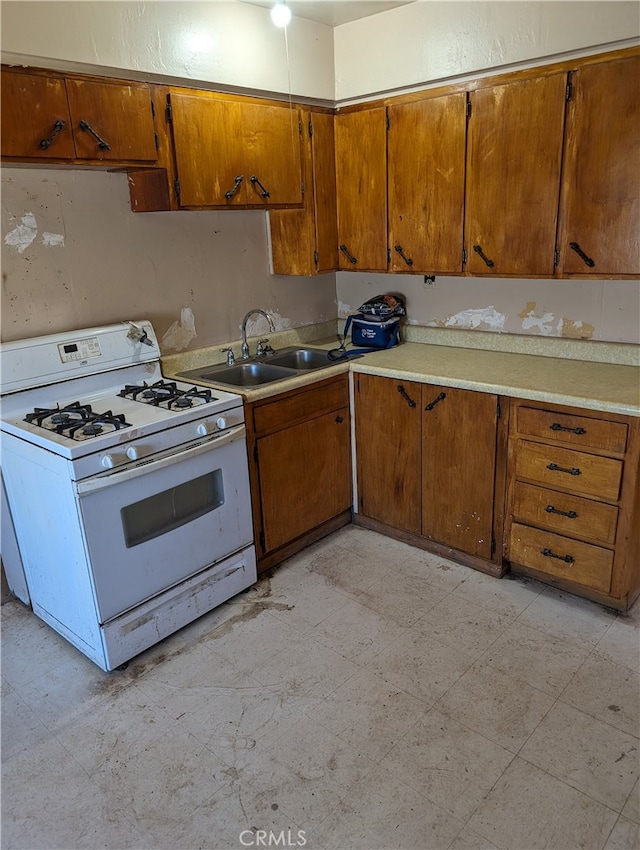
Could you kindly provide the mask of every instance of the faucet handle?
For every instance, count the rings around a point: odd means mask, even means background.
[[[227,365],[229,366],[234,365],[235,361],[233,350],[231,347],[226,347],[219,350],[227,353]]]
[[[269,338],[265,338],[259,340],[257,344],[256,356],[267,356],[276,353],[269,343]]]

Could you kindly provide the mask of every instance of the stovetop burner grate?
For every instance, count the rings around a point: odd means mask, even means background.
[[[115,414],[110,410],[100,413],[94,412],[91,405],[74,402],[63,407],[58,406],[54,408],[36,408],[25,416],[25,421],[74,440],[83,440],[113,431],[131,427],[123,414]]]
[[[145,382],[141,385],[126,385],[118,392],[118,396],[159,407],[170,409],[184,409],[212,402],[214,398],[210,390],[193,386],[187,390],[179,389],[176,382],[161,380],[149,385]]]

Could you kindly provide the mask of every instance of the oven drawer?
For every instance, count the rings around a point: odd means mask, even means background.
[[[517,427],[520,434],[544,438],[546,441],[555,440],[560,442],[573,444],[577,447],[593,448],[622,454],[626,448],[628,425],[612,421],[519,406]]]
[[[514,563],[606,593],[610,590],[614,553],[607,549],[570,539],[563,536],[513,523],[509,542],[508,559]]]
[[[618,501],[623,465],[621,461],[576,451],[569,449],[520,440],[516,450],[516,477],[541,483],[549,486],[612,501]]]
[[[618,515],[617,507],[577,496],[547,489],[517,481],[514,488],[513,513],[514,519],[548,529],[556,532],[594,541],[598,543],[614,545]]]

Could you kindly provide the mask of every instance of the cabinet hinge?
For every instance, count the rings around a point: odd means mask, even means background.
[[[299,120],[299,134],[302,135],[303,131],[303,125],[302,120]]]
[[[165,110],[165,118],[168,124],[173,122],[172,106],[168,95]]]
[[[264,531],[262,529],[259,534],[259,540],[261,547],[262,551],[265,552],[266,550]]]
[[[313,136],[313,124],[311,119],[309,119],[308,124],[308,134],[311,139]]]
[[[390,116],[388,112],[386,114],[386,127],[387,131],[389,131],[391,127],[391,125]]]
[[[174,183],[175,193],[179,201],[181,190],[180,181],[179,179],[175,179]]]
[[[155,119],[156,114],[154,101],[152,99],[150,102],[152,117],[153,118]]]
[[[463,266],[466,265],[467,261],[467,255],[466,248],[463,248],[462,251],[462,262]]]
[[[467,99],[466,108],[466,119],[470,119],[472,112],[472,105],[470,99]]]
[[[391,262],[391,249],[389,248],[387,248],[387,264],[390,264]]]
[[[159,143],[158,134],[154,132],[154,138],[156,151],[159,151]]]
[[[559,250],[556,248],[554,251],[554,268],[558,266],[559,264]]]
[[[304,182],[301,182],[301,193],[303,198],[304,198],[305,192],[305,186]]]
[[[314,250],[313,254],[315,266],[317,267],[319,264],[319,255],[317,250]]]
[[[491,556],[494,556],[496,551],[496,541],[494,536],[492,536],[491,543]]]
[[[567,102],[571,101],[572,97],[573,90],[572,81],[569,79],[567,83],[566,90],[565,98],[566,102]]]
[[[500,398],[498,398],[497,401],[497,419],[501,418],[502,414],[502,407]]]

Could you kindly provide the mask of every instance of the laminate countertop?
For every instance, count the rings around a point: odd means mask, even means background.
[[[517,353],[411,342],[406,342],[392,349],[383,350],[284,380],[254,387],[232,388],[226,385],[203,381],[199,383],[237,392],[249,401],[255,401],[315,383],[337,374],[348,372],[377,375],[401,380],[435,384],[500,394],[506,396],[599,410],[640,417],[640,366]],[[213,362],[201,349],[163,359],[163,369],[166,377],[180,378],[180,373]],[[336,341],[326,339],[305,341],[304,345],[319,348],[336,348]]]

